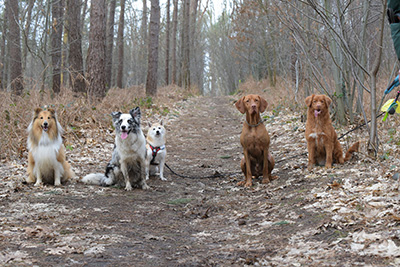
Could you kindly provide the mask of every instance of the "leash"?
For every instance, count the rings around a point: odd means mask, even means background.
[[[176,173],[172,168],[167,165],[167,163],[164,163],[165,167],[167,167],[171,173],[181,178],[194,179],[202,179],[219,178],[223,178],[229,176],[229,174],[222,174],[217,171],[215,171],[213,175],[205,176],[188,176]]]

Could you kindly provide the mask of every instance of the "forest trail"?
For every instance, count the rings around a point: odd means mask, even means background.
[[[317,166],[312,173],[306,170],[307,157],[302,155],[305,151],[304,126],[299,114],[280,106],[266,112],[266,125],[271,137],[271,151],[276,160],[282,160],[272,173],[279,178],[265,185],[256,180],[252,188],[237,187],[237,182],[244,178],[240,171],[241,150],[239,139],[244,117],[234,107],[235,96],[218,97],[194,97],[178,103],[179,112],[170,114],[166,120],[167,138],[167,164],[177,173],[193,178],[180,178],[165,170],[166,182],[152,176],[148,183],[152,190],[135,190],[127,192],[120,188],[83,185],[76,179],[61,187],[46,186],[39,189],[22,183],[26,163],[2,163],[0,170],[3,174],[0,196],[1,228],[0,260],[4,265],[121,266],[240,266],[257,264],[263,266],[346,266],[363,265],[386,266],[398,263],[400,232],[396,212],[400,210],[397,185],[377,172],[379,166],[361,154],[351,161],[328,170]],[[68,154],[77,176],[81,177],[90,172],[102,171],[111,155],[113,137],[111,132],[108,144],[99,144],[88,138]],[[219,173],[219,178],[203,178]],[[351,135],[349,143],[358,137]],[[283,160],[291,156],[296,156],[289,160]]]

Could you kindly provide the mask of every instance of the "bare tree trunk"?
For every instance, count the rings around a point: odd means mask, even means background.
[[[69,58],[70,80],[73,91],[82,93],[85,92],[84,70],[83,67],[82,43],[81,30],[81,0],[67,0],[67,32],[68,36]]]
[[[140,29],[140,33],[141,39],[139,52],[138,59],[139,65],[143,66],[142,67],[138,69],[139,74],[138,77],[138,82],[139,84],[144,83],[146,82],[146,78],[148,66],[147,67],[148,61],[148,52],[149,54],[148,47],[148,13],[147,0],[142,0],[143,5],[142,8],[142,19]]]
[[[107,21],[107,26],[106,33],[107,31],[106,42],[106,83],[108,89],[112,86],[112,66],[113,56],[114,30],[115,10],[116,4],[116,0],[111,0],[109,4],[109,13]]]
[[[23,72],[25,75],[26,76],[25,72],[27,64],[28,44],[30,30],[32,14],[32,10],[35,2],[35,0],[29,0],[28,4],[27,17],[25,24],[23,37],[22,56],[23,65],[22,68]]]
[[[63,11],[64,5],[63,0],[52,0],[52,21],[51,44],[51,49],[50,53],[52,61],[53,78],[52,85],[52,89],[55,94],[57,94],[60,92],[61,78],[61,61],[62,41],[63,19]]]
[[[167,0],[166,15],[166,53],[165,58],[166,56],[165,67],[165,82],[167,86],[169,83],[169,77],[170,53],[170,0]]]
[[[172,84],[176,84],[177,70],[176,54],[177,48],[177,35],[178,15],[178,0],[173,0],[174,5],[173,16],[173,20],[172,47]]]
[[[371,75],[371,107],[370,105],[371,111],[371,120],[369,140],[368,145],[368,149],[369,153],[374,153],[375,157],[379,149],[379,144],[377,128],[377,118],[376,120],[377,113],[376,90],[377,74],[378,74],[381,62],[384,31],[385,19],[386,12],[387,2],[386,0],[382,0],[383,7],[381,21],[380,34],[378,43],[378,47],[377,56],[374,63]]]
[[[124,22],[125,4],[125,0],[121,0],[121,6],[119,22],[118,29],[117,45],[118,53],[118,60],[117,79],[116,84],[118,88],[122,88],[123,86],[123,79],[124,51]]]
[[[23,90],[22,75],[21,48],[20,41],[21,40],[20,35],[20,30],[18,22],[19,20],[19,14],[18,1],[12,0],[6,0],[6,3],[8,11],[9,34],[10,56],[10,76],[11,88],[12,92],[18,95],[21,95]]]
[[[0,69],[0,89],[1,89],[5,90],[7,86],[7,66],[8,66],[6,54],[6,39],[8,34],[7,31],[7,14],[8,12],[7,5],[5,5],[4,10],[3,17],[2,36],[1,44]]]
[[[90,23],[89,44],[87,60],[87,79],[89,84],[88,89],[88,95],[92,98],[100,98],[104,97],[106,93],[105,68],[105,32],[106,28],[105,21],[105,0],[91,0],[90,19]]]
[[[87,10],[88,4],[88,0],[84,0],[83,5],[83,7],[79,9],[82,9],[82,15],[80,16],[81,20],[80,27],[81,27],[80,32],[83,32],[84,30],[85,21]],[[81,4],[82,4],[82,0],[76,0]]]
[[[158,66],[158,55],[159,37],[160,11],[159,0],[151,0],[151,11],[149,33],[149,40],[148,45],[149,43],[148,54],[148,68],[146,86],[146,94],[149,95],[153,95],[153,96],[157,94],[157,86],[158,76],[157,72]]]
[[[190,20],[189,39],[189,49],[190,53],[189,62],[189,88],[191,83],[196,83],[196,73],[195,68],[200,65],[198,61],[197,60],[197,47],[199,43],[196,39],[197,19],[198,4],[198,0],[191,0],[190,7],[191,11],[189,16]],[[197,84],[199,89],[200,87],[201,89],[201,84]]]
[[[190,31],[190,0],[184,0],[184,20],[183,24],[182,41],[182,45],[183,57],[181,75],[182,75],[181,82],[182,86],[186,89],[190,87],[190,35],[189,37]]]

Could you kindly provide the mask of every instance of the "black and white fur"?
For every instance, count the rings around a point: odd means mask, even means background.
[[[149,186],[146,184],[145,173],[146,141],[143,133],[141,129],[140,121],[141,115],[140,108],[138,107],[129,111],[129,114],[124,114],[120,112],[114,112],[111,114],[116,133],[114,150],[112,154],[112,159],[108,164],[104,174],[96,173],[87,175],[81,180],[87,184],[94,184],[108,186],[115,184],[125,185],[125,190],[129,191],[132,190],[132,185],[144,189],[149,189]]]
[[[149,124],[149,127],[146,140],[146,148],[147,152],[146,159],[146,180],[149,180],[149,175],[153,175],[157,173],[157,170],[161,180],[166,181],[167,179],[163,176],[166,156],[167,155],[166,144],[166,130],[163,123],[163,120],[160,120],[159,123]]]

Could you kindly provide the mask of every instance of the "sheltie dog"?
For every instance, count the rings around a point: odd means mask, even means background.
[[[125,185],[125,190],[129,191],[132,190],[132,185],[144,189],[149,189],[145,179],[145,171],[146,143],[144,135],[141,129],[140,118],[141,120],[141,112],[139,107],[137,107],[126,114],[119,112],[115,112],[111,113],[116,135],[114,148],[111,161],[107,165],[105,173],[95,173],[89,174],[82,178],[82,183],[109,186],[115,184]]]
[[[29,150],[28,159],[28,168],[27,170],[28,176],[26,180],[27,183],[35,183],[34,186],[39,186],[44,183],[59,186],[74,175],[66,159],[64,146],[62,143],[62,136],[63,130],[57,119],[55,110],[50,108],[46,110],[37,107],[34,111],[34,115],[32,120],[27,129],[28,135],[27,145]]]
[[[146,142],[147,140],[146,149],[147,153],[146,158],[146,180],[148,180],[150,175],[157,173],[157,167],[159,170],[159,175],[160,179],[164,181],[167,180],[163,175],[166,156],[167,153],[165,143],[166,145],[166,132],[165,128],[163,124],[163,120],[160,120],[159,123],[151,124],[149,122],[149,129],[147,135]]]

